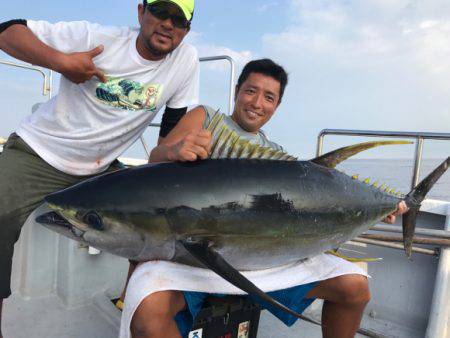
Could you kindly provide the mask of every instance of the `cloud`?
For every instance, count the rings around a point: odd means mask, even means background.
[[[290,72],[290,81],[280,110],[282,114],[275,115],[274,122],[270,122],[270,134],[295,153],[301,143],[303,149],[314,149],[313,140],[321,129],[326,128],[447,132],[450,124],[450,56],[450,2],[442,0],[431,0],[424,2],[404,0],[290,0],[285,14],[288,19],[278,32],[265,33],[262,37],[262,53],[279,61]],[[284,130],[292,130],[293,126],[303,131],[295,139]]]
[[[312,56],[331,58],[336,65],[356,67],[360,66],[371,67],[391,65],[395,67],[399,65],[413,69],[436,84],[450,84],[448,73],[450,69],[450,10],[445,15],[441,9],[449,6],[442,1],[427,1],[427,4],[417,4],[413,1],[399,0],[335,1],[309,1],[291,0],[289,11],[290,15],[290,24],[279,33],[263,35],[263,41],[267,50],[275,50],[279,53],[298,60],[300,55],[308,59]]]
[[[191,31],[188,35],[186,41],[196,47],[199,53],[199,57],[206,57],[213,56],[226,55],[231,56],[236,63],[237,68],[240,68],[244,65],[249,61],[253,59],[253,53],[248,50],[237,51],[229,48],[225,46],[215,44],[207,42],[204,34],[195,31]],[[227,62],[219,61],[217,62],[209,62],[205,65],[206,69],[215,71],[224,72],[229,71],[229,65]]]
[[[257,6],[256,11],[262,13],[260,12],[265,12],[271,8],[278,6],[278,2],[272,2],[263,4]]]

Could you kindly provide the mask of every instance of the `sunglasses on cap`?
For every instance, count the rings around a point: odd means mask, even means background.
[[[190,25],[190,21],[189,21],[183,16],[178,15],[174,14],[171,14],[167,6],[167,5],[161,3],[158,3],[154,4],[147,4],[146,6],[148,11],[155,17],[160,20],[166,20],[170,18],[173,25],[177,28],[185,29],[189,27]]]

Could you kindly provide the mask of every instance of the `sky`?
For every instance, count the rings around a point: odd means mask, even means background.
[[[289,74],[289,82],[283,100],[274,117],[264,128],[271,139],[280,144],[290,153],[305,159],[314,157],[318,133],[325,128],[364,130],[450,132],[450,2],[445,0],[247,0],[197,0],[194,20],[187,41],[198,49],[200,56],[229,55],[236,61],[238,74],[246,62],[257,58],[268,57],[285,67]],[[0,22],[15,18],[56,21],[86,20],[107,25],[137,26],[137,0],[45,1],[30,6],[30,1],[17,0],[13,2],[3,2],[0,6]],[[29,113],[32,105],[46,100],[40,93],[42,79],[39,74],[0,65],[0,99],[1,107],[0,137],[4,137],[16,128],[21,119]],[[201,102],[227,112],[229,69],[226,62],[214,62],[201,65]],[[413,158],[414,145],[401,145],[370,151],[359,157]],[[425,141],[424,158],[446,158],[450,153],[450,142]],[[369,139],[334,136],[325,137],[325,151]],[[128,152],[129,156],[144,156],[140,146],[135,146]],[[151,130],[144,135],[150,144],[154,142],[157,131]],[[8,59],[7,55],[0,53],[0,59]]]

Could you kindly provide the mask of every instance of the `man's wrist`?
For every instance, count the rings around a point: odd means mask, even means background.
[[[68,67],[68,55],[62,52],[55,50],[54,49],[54,54],[52,58],[51,59],[50,68],[55,71],[61,74],[64,74]]]

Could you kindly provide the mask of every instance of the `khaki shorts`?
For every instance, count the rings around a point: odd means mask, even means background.
[[[93,176],[73,176],[62,172],[52,167],[41,158],[16,134],[12,134],[4,146],[3,151],[0,155],[0,298],[6,298],[11,294],[10,285],[13,250],[15,242],[18,240],[22,226],[32,211],[43,203],[43,198],[48,194],[65,188]],[[114,171],[124,167],[120,162],[114,161],[106,172]]]

